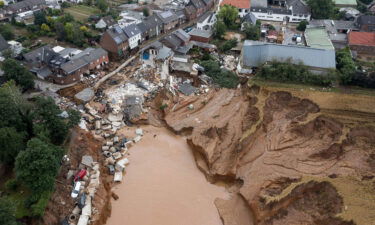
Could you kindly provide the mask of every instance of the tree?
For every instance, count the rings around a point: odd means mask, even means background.
[[[214,25],[214,36],[219,39],[222,39],[227,29],[225,24],[221,21],[217,21]]]
[[[149,9],[145,7],[144,9],[143,7],[143,14],[146,18],[147,17],[150,15],[149,10]]]
[[[234,88],[238,86],[239,80],[238,76],[232,72],[224,69],[221,69],[220,66],[219,62],[215,60],[207,60],[205,61],[201,61],[201,65],[205,68],[205,73],[212,78],[215,83],[222,87],[227,88]]]
[[[250,40],[259,40],[260,36],[260,27],[256,25],[254,25],[246,24],[245,27],[244,31],[246,35],[246,38]]]
[[[39,25],[39,26],[43,24],[46,24],[47,22],[47,20],[44,12],[42,11],[38,11],[34,13],[34,23],[35,25]]]
[[[43,23],[41,26],[41,30],[46,33],[49,33],[51,30],[49,26],[47,24]]]
[[[2,1],[0,1],[0,8],[3,8],[5,5],[6,4]]]
[[[56,32],[57,38],[57,40],[62,41],[66,40],[67,38],[67,33],[66,33],[64,25],[60,22],[55,22],[54,24],[54,28]]]
[[[1,197],[3,198],[0,198],[0,224],[3,225],[17,225],[15,214],[16,209],[14,203],[9,199],[5,197]]]
[[[220,47],[219,45],[219,49],[221,52],[225,52],[224,53],[237,46],[238,42],[236,38],[233,38],[233,39],[225,41],[224,44],[223,43]]]
[[[3,24],[1,25],[0,26],[0,33],[4,38],[6,40],[12,40],[14,37],[14,35],[12,31],[12,27],[8,24]]]
[[[37,97],[35,103],[35,109],[33,115],[34,124],[38,124],[34,126],[34,134],[38,136],[39,135],[46,136],[50,139],[52,143],[57,144],[61,144],[65,139],[67,135],[70,128],[78,124],[79,120],[77,117],[79,117],[79,114],[74,113],[71,111],[68,112],[69,118],[66,120],[60,116],[62,112],[59,108],[54,102],[52,98],[47,98]]]
[[[26,150],[19,153],[16,159],[15,165],[15,169],[17,180],[21,182],[33,191],[33,193],[40,194],[47,191],[51,191],[53,189],[55,177],[57,174],[60,162],[63,152],[61,148],[44,142],[36,138],[34,138],[28,141]]]
[[[74,40],[73,39],[74,27],[72,23],[67,23],[64,25],[64,29],[66,33],[66,39],[70,41]]]
[[[310,7],[312,12],[312,17],[315,19],[328,19],[333,15],[335,6],[333,0],[308,0],[307,3]]]
[[[97,6],[102,12],[106,12],[108,8],[108,3],[104,0],[97,0]]]
[[[34,76],[24,67],[17,61],[13,59],[7,59],[3,62],[2,69],[4,72],[4,76],[6,80],[13,80],[25,90],[30,89],[34,87]]]
[[[300,21],[297,27],[297,30],[301,31],[305,31],[307,25],[309,24],[308,21],[304,20]]]
[[[27,130],[28,126],[24,116],[27,111],[27,106],[25,103],[21,93],[19,89],[15,85],[14,81],[11,81],[4,84],[0,87],[0,127],[15,127],[19,131],[23,131]]]
[[[0,161],[4,163],[11,164],[12,164],[20,151],[24,150],[25,146],[25,134],[17,131],[14,127],[2,127],[4,128],[0,128]]]
[[[72,43],[80,47],[82,47],[85,42],[85,37],[84,33],[80,28],[78,25],[75,25],[73,29],[73,35],[72,40],[70,40]]]
[[[340,79],[342,84],[350,84],[354,75],[355,75],[356,66],[351,56],[350,51],[348,48],[343,48],[345,49],[341,49],[336,53],[337,69],[339,70],[340,74],[339,73]]]
[[[220,19],[224,22],[227,27],[231,27],[236,24],[235,23],[238,17],[238,10],[234,7],[230,5],[225,5],[221,7],[219,12],[218,15],[219,19]]]

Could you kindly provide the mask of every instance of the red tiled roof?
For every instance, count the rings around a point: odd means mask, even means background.
[[[250,8],[250,0],[223,0],[220,5],[222,6],[226,4],[229,5],[231,5],[237,8],[243,9]]]
[[[349,33],[349,44],[352,45],[360,45],[371,46],[375,46],[375,33],[371,32],[357,32],[353,31]]]

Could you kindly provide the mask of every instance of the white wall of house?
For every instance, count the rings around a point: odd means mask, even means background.
[[[251,11],[249,10],[251,9],[246,8],[248,9],[238,9],[239,12],[237,13],[239,13],[239,17],[242,18]]]
[[[204,30],[205,30],[205,27],[208,27],[208,30],[212,29],[214,24],[215,24],[217,20],[216,15],[215,13],[212,17],[211,19],[211,17],[207,17],[204,21],[200,22],[197,23],[197,29]]]
[[[130,49],[132,49],[136,48],[139,44],[139,43],[141,40],[141,34],[138,34],[134,36],[129,38],[128,41],[129,41],[129,45]]]
[[[280,14],[276,14],[272,13],[272,14],[267,13],[259,12],[252,11],[252,12],[256,18],[260,20],[271,21],[281,22],[285,20],[289,22],[299,23],[300,21],[305,20],[310,21],[311,14],[305,15],[300,15],[294,14],[290,15]]]

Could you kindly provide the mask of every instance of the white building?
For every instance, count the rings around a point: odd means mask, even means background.
[[[207,12],[198,20],[197,25],[197,29],[204,30],[212,30],[214,25],[216,22],[217,21],[216,14],[212,12]]]
[[[140,43],[141,41],[141,32],[135,23],[130,25],[123,28],[124,33],[127,35],[129,44],[129,48],[132,49],[136,48]]]
[[[13,57],[15,57],[19,55],[19,53],[20,55],[23,49],[24,49],[21,43],[13,40],[9,41],[8,40],[9,47],[10,45],[10,50],[12,51]]]
[[[311,17],[311,13],[310,9],[306,3],[301,0],[291,0],[277,1],[276,5],[274,4],[270,4],[266,1],[259,0],[255,0],[252,4],[251,11],[256,18],[260,20],[271,21],[283,22],[284,21],[297,23],[304,20],[310,21]]]

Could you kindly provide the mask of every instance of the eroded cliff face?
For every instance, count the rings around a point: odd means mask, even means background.
[[[189,132],[188,142],[194,148],[197,165],[211,181],[222,179],[236,184],[232,189],[235,194],[231,200],[216,199],[215,203],[225,225],[273,224],[372,224],[365,221],[374,221],[375,205],[367,201],[365,196],[371,196],[375,189],[374,179],[375,171],[375,135],[373,128],[357,123],[348,124],[322,114],[318,105],[307,99],[301,99],[286,92],[271,92],[254,87],[234,90],[222,89],[218,91],[212,91],[203,97],[197,96],[176,100],[165,111],[165,120],[169,127],[177,132]],[[353,200],[348,195],[354,190],[358,190],[364,195]],[[364,210],[356,206],[358,202],[364,205]],[[195,107],[192,111],[189,107],[190,103]],[[349,189],[345,184],[351,185]]]

